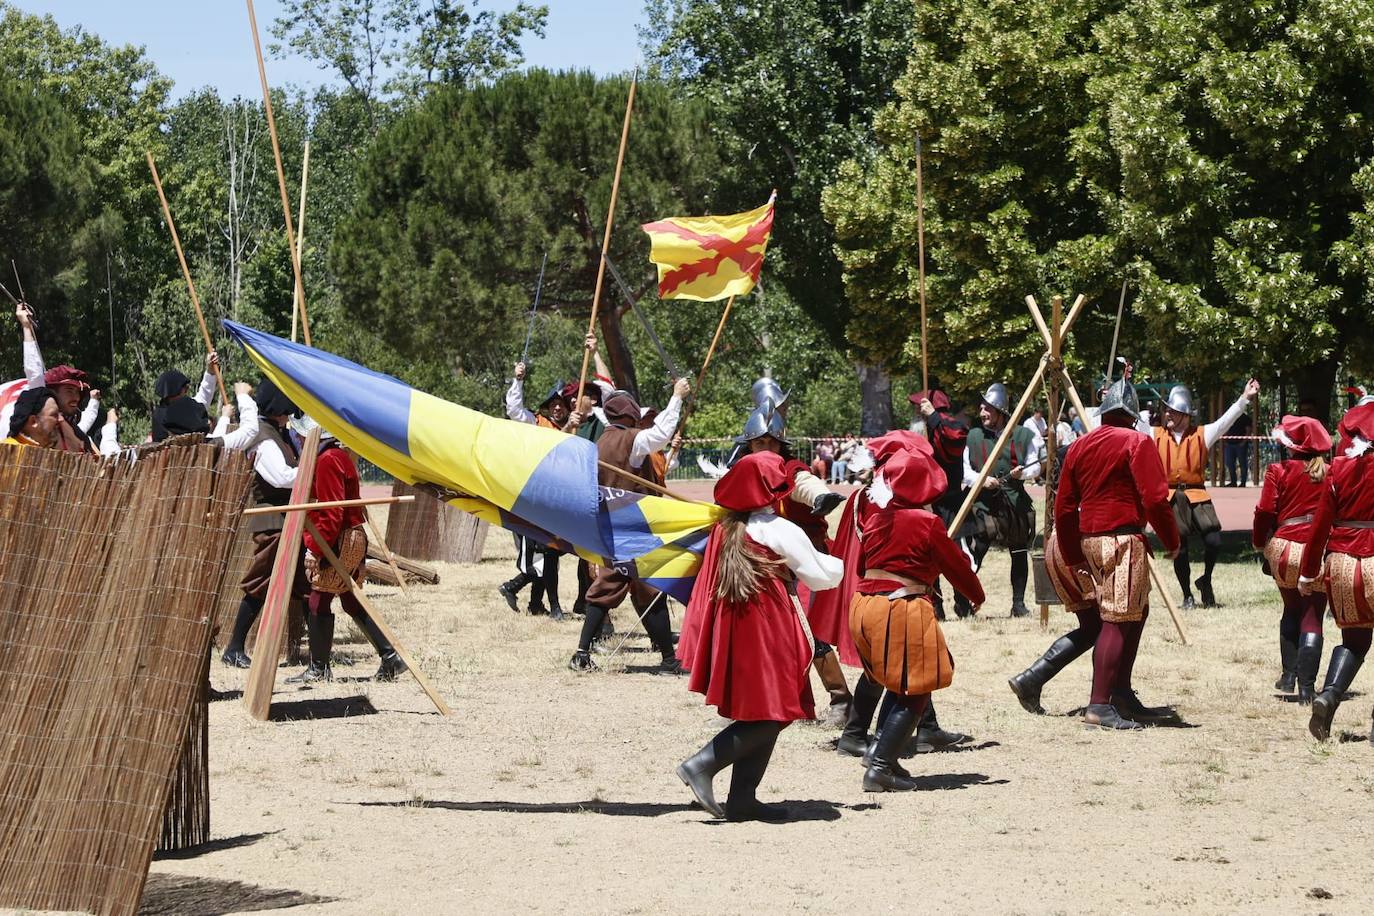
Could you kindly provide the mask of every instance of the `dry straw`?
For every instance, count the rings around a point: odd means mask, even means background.
[[[107,461],[34,448],[0,446],[0,812],[0,907],[130,914],[136,912],[204,679],[210,628],[224,583],[230,543],[241,513],[251,470],[244,455],[184,439],[143,450],[137,462]]]

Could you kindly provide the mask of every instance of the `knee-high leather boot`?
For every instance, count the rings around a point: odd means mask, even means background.
[[[248,634],[264,604],[262,599],[245,596],[241,601],[230,638],[222,656],[222,663],[227,666],[247,669],[251,666],[251,660],[245,651],[245,645]]]
[[[846,756],[862,757],[867,749],[869,728],[883,693],[883,687],[864,674],[856,681],[853,692],[849,717],[837,744],[837,752]]]
[[[1324,688],[1314,697],[1308,731],[1319,741],[1325,741],[1329,738],[1335,712],[1365,659],[1343,645],[1335,648],[1329,661]]]
[[[822,723],[830,727],[842,727],[848,722],[853,699],[838,658],[838,654],[833,648],[813,660],[813,666],[830,698],[830,707]]]
[[[916,783],[908,776],[902,775],[898,770],[899,755],[916,730],[918,719],[915,713],[907,706],[899,706],[889,715],[875,745],[872,763],[865,772],[862,783],[864,791],[873,792],[898,791],[910,791],[916,789]]]
[[[1296,646],[1295,677],[1299,705],[1311,705],[1315,698],[1315,682],[1321,658],[1324,640],[1322,633],[1302,633]]]
[[[771,754],[771,745],[776,739],[780,726],[775,722],[752,722],[736,721],[728,725],[694,755],[676,768],[677,775],[691,791],[702,808],[717,817],[726,818],[726,811],[715,799],[713,791],[713,778],[723,769],[758,751],[767,745]]]
[[[1299,647],[1298,641],[1280,632],[1280,651],[1282,667],[1281,675],[1274,685],[1275,690],[1285,693],[1291,693],[1295,690],[1297,683],[1297,670]],[[1309,705],[1312,698],[1308,697]]]
[[[1023,672],[1010,678],[1008,683],[1024,710],[1039,715],[1045,714],[1045,710],[1041,704],[1041,692],[1045,684],[1072,662],[1093,646],[1091,640],[1081,643],[1066,635],[1056,640],[1039,659]]]

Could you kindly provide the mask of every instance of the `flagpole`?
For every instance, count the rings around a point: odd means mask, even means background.
[[[637,69],[633,76],[628,95],[612,188],[610,196],[593,300],[587,333],[588,337],[595,333],[605,272],[606,261],[613,225],[613,221],[630,125],[637,80]],[[572,409],[580,411],[591,353],[590,349],[584,349],[576,401]]]
[[[310,143],[307,139],[304,144],[302,171],[296,241],[296,256],[298,260],[302,256],[306,215],[306,208],[308,173],[310,157]],[[293,290],[291,340],[296,343],[299,320],[300,300],[297,291]]]
[[[295,297],[299,304],[302,334],[306,345],[313,346],[311,336],[302,279],[301,263],[295,240],[295,233],[284,172],[283,163],[273,109],[253,3],[253,0],[246,0],[256,53],[258,69],[263,93],[266,118],[271,138],[280,193],[284,214],[288,246],[290,251],[295,283]]]
[[[147,151],[146,156],[159,198],[166,222],[171,234],[177,256],[185,279],[207,350],[207,354],[215,352],[198,296],[179,238],[151,151]],[[222,401],[225,405],[233,403],[228,398],[218,364],[212,364]]]
[[[691,400],[683,409],[683,414],[678,426],[675,436],[680,436],[685,429],[687,421],[692,409],[698,402],[704,379],[736,297],[731,295],[719,321],[711,343],[691,395]],[[674,445],[668,461],[670,465],[680,452],[680,446]]]
[[[928,356],[927,349],[927,315],[926,292],[924,230],[924,204],[922,162],[922,148],[919,131],[916,138],[916,173],[918,204],[917,216],[918,226],[918,262],[920,309],[921,350],[922,384],[929,398]]]

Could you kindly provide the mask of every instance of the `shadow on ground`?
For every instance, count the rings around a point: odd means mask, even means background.
[[[270,707],[269,720],[278,722],[285,721],[328,719],[377,714],[377,710],[368,697],[358,695],[349,697],[279,702],[273,702]]]
[[[694,804],[686,803],[618,802],[591,800],[576,802],[529,803],[506,801],[480,801],[466,802],[427,799],[406,801],[368,801],[355,803],[365,807],[389,807],[437,809],[454,811],[523,814],[597,814],[621,817],[656,817],[671,814],[701,811]],[[822,800],[779,801],[790,810],[789,822],[816,821],[830,821],[840,819],[842,811],[865,811],[877,806],[870,804],[848,805]]]
[[[272,831],[260,833],[240,835],[211,840],[195,846],[177,850],[155,851],[153,855],[153,861],[193,859],[213,852],[251,845],[280,831]]]
[[[287,889],[266,888],[241,882],[203,877],[150,873],[146,883],[139,913],[143,916],[219,916],[232,913],[272,910],[311,904],[331,903],[335,899]]]

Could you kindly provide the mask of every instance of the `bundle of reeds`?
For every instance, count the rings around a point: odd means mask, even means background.
[[[97,463],[86,457],[33,448],[0,446],[0,735],[0,907],[130,914],[136,912],[197,702],[205,684],[209,632],[224,583],[230,543],[242,510],[250,469],[245,456],[191,440],[173,440],[142,450],[135,464],[122,459]]]
[[[489,525],[455,507],[439,501],[427,492],[397,481],[393,486],[392,496],[415,495],[414,502],[391,505],[388,515],[386,541],[395,554],[419,561],[436,561],[475,564],[481,560]]]

